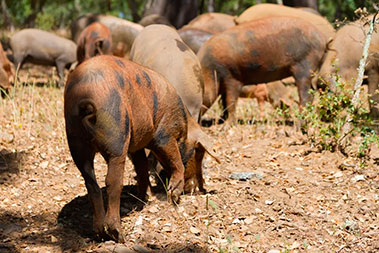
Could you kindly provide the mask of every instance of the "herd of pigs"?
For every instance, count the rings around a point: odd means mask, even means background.
[[[166,24],[155,24],[161,17],[153,15],[142,25],[111,16],[87,14],[74,21],[71,26],[72,40],[36,29],[26,29],[19,31],[10,37],[9,46],[12,53],[7,57],[0,47],[0,84],[4,90],[9,89],[15,67],[22,71],[22,66],[25,62],[56,66],[59,77],[59,86],[64,86],[64,68],[73,68],[67,79],[64,95],[64,112],[68,145],[74,161],[83,176],[93,210],[93,230],[97,236],[110,238],[120,242],[124,241],[120,220],[120,199],[125,161],[127,154],[135,167],[140,198],[145,199],[150,185],[149,178],[150,170],[165,172],[169,180],[167,190],[169,199],[178,204],[182,193],[205,192],[202,171],[202,161],[206,152],[218,160],[211,146],[212,141],[202,130],[198,123],[203,115],[220,95],[224,110],[221,118],[229,123],[236,120],[234,114],[238,97],[256,97],[261,109],[265,101],[269,101],[274,107],[291,104],[291,96],[281,80],[292,76],[298,89],[300,107],[313,100],[309,89],[335,85],[333,75],[337,73],[349,84],[356,76],[367,28],[361,20],[343,26],[336,32],[329,22],[318,14],[305,9],[299,9],[271,4],[261,4],[250,7],[238,17],[217,13],[202,14],[178,31]],[[366,69],[371,100],[370,109],[374,118],[379,116],[379,95],[375,92],[379,83],[379,32],[373,33]],[[97,152],[101,153],[108,165],[106,181],[108,199],[104,208],[102,193],[94,174],[94,157]]]

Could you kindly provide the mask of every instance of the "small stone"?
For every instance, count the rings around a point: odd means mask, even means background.
[[[13,142],[14,138],[14,136],[7,133],[1,133],[0,131],[0,137],[1,141],[3,141],[9,143]]]
[[[46,169],[48,166],[49,162],[47,161],[45,161],[41,163],[40,166],[42,169]]]
[[[356,175],[355,177],[351,179],[353,182],[364,181],[365,180],[365,176],[363,175]]]
[[[340,177],[344,176],[342,175],[344,174],[340,171],[339,171],[335,173],[334,174],[333,176],[337,178]]]
[[[190,230],[190,232],[196,235],[200,235],[200,230],[194,227],[191,227]]]
[[[139,226],[142,225],[143,220],[142,216],[139,216],[136,221],[135,224],[135,226]]]
[[[237,218],[233,220],[232,223],[233,224],[239,224],[240,222],[239,218]]]
[[[52,243],[56,243],[58,240],[55,236],[51,235],[51,241]]]
[[[267,200],[265,202],[266,205],[272,205],[274,202],[275,201]]]
[[[244,223],[248,225],[252,223],[254,221],[255,217],[251,216],[247,218],[244,220]]]
[[[281,251],[280,250],[272,249],[273,250],[269,250],[268,253],[281,253]]]

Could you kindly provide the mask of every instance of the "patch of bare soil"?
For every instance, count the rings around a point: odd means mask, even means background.
[[[0,101],[0,252],[379,252],[379,151],[373,147],[365,168],[361,168],[358,160],[327,152],[317,153],[292,126],[255,122],[251,125],[237,125],[226,131],[222,125],[214,125],[203,130],[214,139],[214,147],[221,160],[220,165],[208,156],[204,161],[204,172],[207,195],[183,195],[180,204],[176,207],[166,201],[164,194],[152,196],[144,206],[134,197],[137,191],[134,171],[129,161],[126,166],[121,206],[122,226],[127,240],[125,244],[117,244],[111,241],[95,241],[92,232],[92,215],[84,182],[73,162],[66,143],[63,113],[63,90],[52,87],[37,87],[31,85],[15,87],[12,97]],[[256,103],[246,102],[240,105],[239,117],[250,118],[257,114]],[[95,164],[99,184],[104,187],[106,166],[101,156],[97,156]],[[244,108],[255,108],[247,113]]]

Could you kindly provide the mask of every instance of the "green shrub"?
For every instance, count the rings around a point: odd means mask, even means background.
[[[36,27],[41,29],[44,30],[52,30],[52,29],[54,26],[55,21],[54,16],[51,15],[51,14],[40,12],[39,14],[38,12],[35,22]]]
[[[354,151],[357,157],[364,157],[368,154],[370,143],[377,143],[379,146],[379,138],[375,131],[370,127],[371,123],[371,119],[369,115],[369,111],[364,107],[361,100],[356,108],[352,103],[353,91],[347,87],[345,83],[337,76],[334,90],[333,91],[328,87],[317,92],[313,91],[310,92],[318,98],[317,103],[308,103],[306,107],[298,115],[299,119],[303,122],[303,131],[311,142],[320,150],[336,151],[341,140],[342,128],[346,120],[347,114],[353,115],[351,123],[353,127],[350,133],[353,136],[359,136],[358,149]]]

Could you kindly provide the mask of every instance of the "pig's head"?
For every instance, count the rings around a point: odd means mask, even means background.
[[[188,121],[188,145],[190,150],[190,156],[185,165],[185,181],[184,192],[188,193],[192,193],[198,188],[200,192],[205,193],[202,167],[202,163],[205,153],[207,153],[213,157],[219,164],[221,162],[213,150],[212,147],[213,142],[211,138],[205,134],[195,120],[190,117]]]

